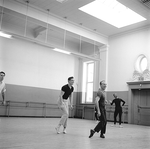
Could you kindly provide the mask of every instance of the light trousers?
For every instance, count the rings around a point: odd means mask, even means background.
[[[60,120],[59,125],[63,125],[64,128],[68,127],[67,126],[67,122],[69,115],[69,111],[68,100],[63,100],[63,103],[58,107],[61,109],[62,115]]]

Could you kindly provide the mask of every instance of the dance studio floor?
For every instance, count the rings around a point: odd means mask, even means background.
[[[150,127],[146,126],[133,125],[127,124],[123,124],[124,128],[115,127],[111,127],[112,123],[108,122],[107,128],[107,132],[104,139],[100,138],[97,132],[92,138],[88,138],[90,128],[93,128],[96,124],[96,122],[92,120],[75,119],[71,118],[69,119],[68,124],[67,134],[56,134],[55,130],[55,126],[58,124],[59,118],[8,118],[2,117],[0,120],[0,149],[150,149]]]

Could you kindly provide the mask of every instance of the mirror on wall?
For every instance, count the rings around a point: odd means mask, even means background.
[[[137,58],[135,62],[134,69],[135,69],[133,75],[133,80],[136,81],[145,81],[150,80],[150,75],[149,66],[148,59],[144,54],[140,54]]]

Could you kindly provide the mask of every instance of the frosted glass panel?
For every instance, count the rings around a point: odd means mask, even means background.
[[[93,83],[88,83],[87,86],[87,93],[86,102],[92,102],[93,100]]]
[[[66,31],[65,42],[65,49],[71,51],[79,52],[80,50],[80,36],[76,34],[72,33],[68,31]]]
[[[45,23],[30,17],[29,18],[28,16],[27,21],[26,36],[35,40],[42,41],[42,42],[46,41],[46,38],[47,24]]]
[[[64,46],[64,32],[66,32],[62,29],[52,25],[49,25],[48,28],[48,32],[47,43],[48,43],[57,47],[58,48],[62,48],[63,50]]]
[[[92,82],[93,81],[94,69],[94,63],[90,63],[89,65],[88,63],[88,82]]]
[[[12,33],[20,35],[24,35],[25,29],[25,16],[14,11],[4,8],[3,14],[2,17],[2,25],[1,23],[2,27],[1,25],[2,30]]]

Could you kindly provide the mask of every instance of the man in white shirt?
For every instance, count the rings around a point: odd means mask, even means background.
[[[6,103],[5,98],[6,86],[3,80],[4,80],[5,74],[5,72],[1,71],[0,74],[0,93],[1,95],[0,100],[2,96],[2,104],[5,105]]]

